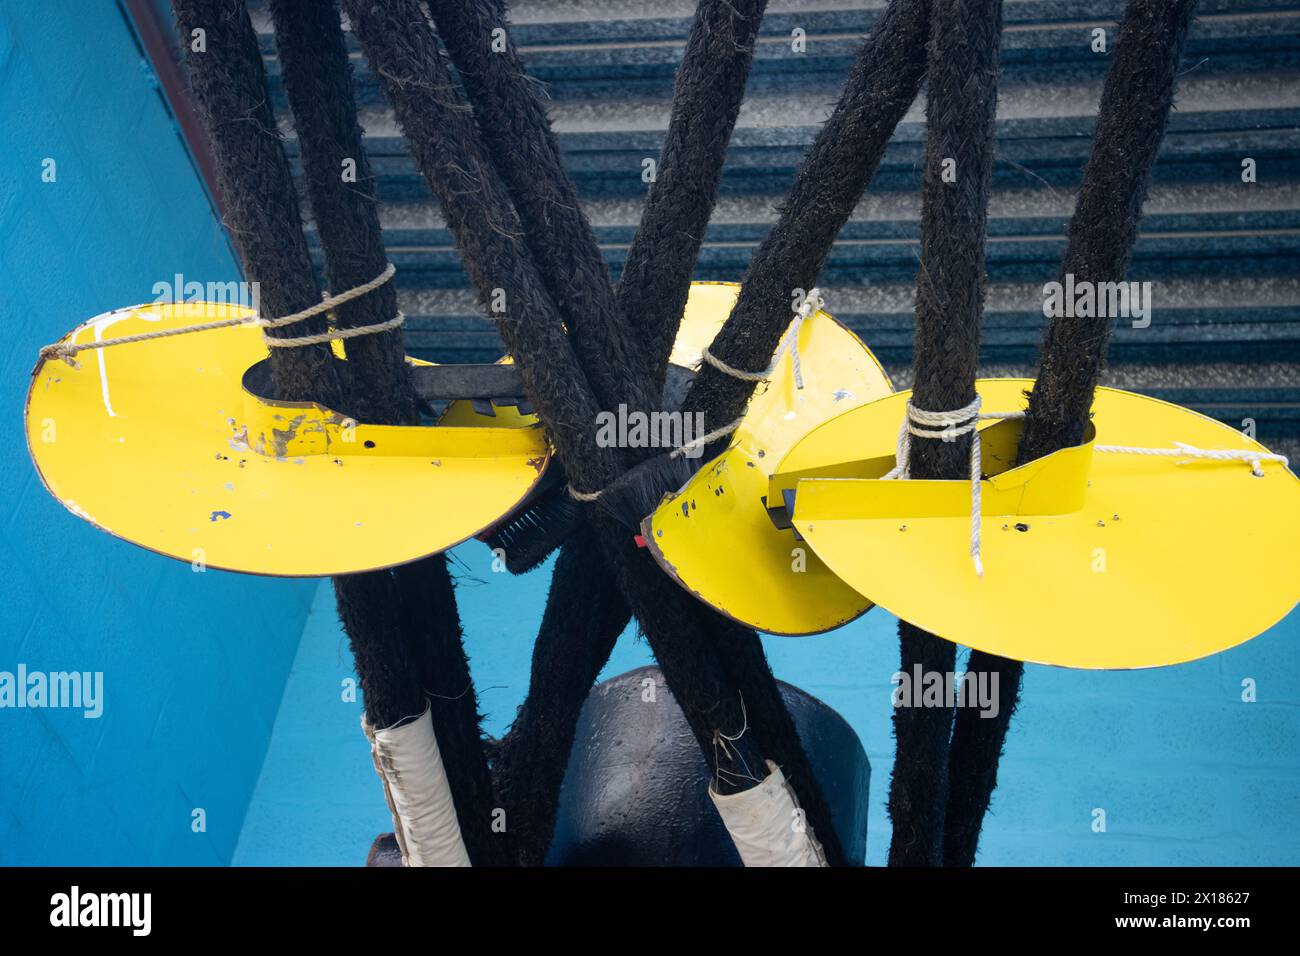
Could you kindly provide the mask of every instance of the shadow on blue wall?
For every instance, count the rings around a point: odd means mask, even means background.
[[[93,720],[72,709],[0,709],[0,864],[216,864],[230,861],[316,582],[269,581],[214,572],[204,574],[111,538],[69,514],[47,494],[27,457],[21,410],[37,350],[82,321],[107,310],[154,299],[153,286],[179,272],[200,281],[239,279],[236,263],[124,17],[115,3],[5,4],[0,11],[0,253],[0,323],[4,344],[0,375],[0,670],[103,672],[103,716]],[[205,810],[206,832],[194,830],[194,809]]]

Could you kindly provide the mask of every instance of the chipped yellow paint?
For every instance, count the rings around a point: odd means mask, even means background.
[[[1012,468],[1021,422],[985,423],[981,451],[989,451],[981,496],[983,577],[976,575],[970,556],[970,481],[880,481],[893,464],[892,452],[909,393],[900,393],[848,412],[813,431],[786,456],[773,483],[797,481],[793,524],[831,570],[884,609],[949,640],[1012,659],[1079,668],[1142,668],[1190,661],[1235,646],[1261,633],[1290,612],[1300,596],[1295,557],[1300,553],[1300,481],[1278,462],[1263,462],[1264,477],[1255,477],[1247,463],[1094,452],[1093,444],[1164,448],[1183,442],[1204,449],[1268,449],[1231,428],[1187,409],[1133,393],[1101,388],[1093,406],[1094,441]],[[1032,380],[978,381],[985,412],[1021,410]],[[830,449],[860,450],[858,462],[837,462]]]
[[[272,575],[320,577],[399,565],[444,550],[492,525],[522,499],[538,479],[551,453],[543,430],[511,410],[496,418],[475,415],[465,402],[439,427],[358,425],[317,404],[264,401],[242,387],[245,370],[267,356],[260,329],[248,325],[79,353],[79,370],[59,361],[43,361],[34,372],[26,409],[28,447],[46,488],[69,510],[114,535],[196,566]],[[82,343],[252,313],[234,306],[189,303],[146,305],[109,313],[81,325],[62,341]]]
[[[871,604],[829,571],[810,549],[796,541],[792,530],[778,530],[769,518],[763,501],[772,469],[803,434],[832,415],[891,393],[888,377],[863,342],[823,311],[803,322],[799,342],[804,389],[796,387],[789,357],[783,357],[770,382],[758,386],[730,448],[703,468],[680,491],[665,498],[658,509],[643,522],[642,531],[650,552],[668,573],[695,596],[729,617],[767,632],[787,635],[812,634],[832,629],[862,614]],[[693,282],[672,362],[693,367],[725,321],[739,293],[738,284]]]

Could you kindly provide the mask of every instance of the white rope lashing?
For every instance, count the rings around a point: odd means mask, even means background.
[[[299,347],[325,343],[338,340],[347,340],[362,336],[394,330],[402,326],[405,319],[404,313],[399,310],[393,319],[370,325],[335,329],[319,334],[289,338],[265,336],[266,346],[279,348],[290,347]]]
[[[980,420],[1024,419],[1026,412],[980,413],[981,399],[978,395],[966,407],[950,411],[936,412],[918,409],[908,400],[906,417],[900,428],[896,446],[896,465],[881,480],[910,478],[909,464],[912,436],[950,441],[976,430]],[[1285,467],[1289,464],[1286,456],[1243,449],[1203,449],[1181,442],[1174,442],[1175,447],[1167,449],[1116,445],[1094,445],[1095,452],[1181,458],[1185,461],[1196,459],[1249,462],[1255,476],[1263,476],[1262,461],[1277,461]],[[971,503],[970,553],[977,575],[983,577],[981,553],[981,489],[982,467],[979,435],[972,435],[970,457]]]
[[[789,351],[796,388],[803,389],[802,367],[798,346],[798,338],[803,322],[825,305],[819,288],[814,288],[807,293],[798,308],[793,311],[793,320],[779,344],[767,369],[759,372],[753,372],[737,369],[713,355],[707,346],[702,352],[701,360],[724,374],[739,380],[756,382],[769,380],[775,372],[784,354]]]
[[[373,279],[336,295],[327,295],[318,303],[296,313],[273,319],[264,319],[254,315],[141,333],[111,339],[81,343],[53,343],[40,349],[41,359],[60,359],[74,368],[80,367],[74,356],[83,351],[255,323],[264,330],[284,327],[332,310],[371,292],[389,281],[395,273],[395,266],[389,262],[383,271]],[[371,325],[329,330],[323,333],[293,338],[278,338],[264,334],[265,343],[270,347],[299,347],[325,343],[393,330],[403,325],[404,315],[399,311],[393,319]]]
[[[1286,467],[1290,464],[1287,456],[1241,449],[1202,449],[1180,442],[1174,442],[1175,448],[1167,449],[1112,445],[1095,445],[1093,450],[1101,452],[1134,454],[1139,455],[1181,458],[1180,464],[1192,459],[1200,459],[1250,462],[1254,476],[1264,477],[1261,461],[1276,461]]]
[[[669,454],[669,458],[678,458],[698,447],[704,447],[716,440],[734,432],[744,420],[743,416],[726,425],[722,426],[672,450]],[[570,497],[577,501],[586,503],[593,502],[599,498],[601,494],[600,490],[593,492],[580,492],[570,484],[565,487]]]

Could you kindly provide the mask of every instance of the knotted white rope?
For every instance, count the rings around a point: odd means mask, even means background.
[[[770,380],[784,354],[789,350],[796,387],[801,390],[804,386],[798,343],[799,332],[804,321],[825,306],[819,288],[814,288],[807,293],[799,307],[793,311],[793,320],[779,344],[767,369],[759,372],[753,372],[737,369],[713,355],[707,347],[702,351],[701,360],[726,375],[740,380],[757,382]]]
[[[338,294],[325,296],[322,301],[296,313],[273,319],[264,319],[254,315],[141,333],[111,339],[80,343],[54,343],[40,348],[41,359],[60,359],[74,368],[81,368],[74,356],[83,351],[255,323],[265,330],[288,326],[327,312],[367,294],[390,280],[395,273],[395,266],[389,262],[383,271],[372,280]],[[296,347],[319,344],[387,331],[400,327],[405,320],[400,310],[393,319],[371,325],[331,330],[324,333],[294,338],[277,338],[264,334],[265,343],[271,347]]]
[[[881,480],[906,479],[910,477],[911,436],[950,441],[976,430],[980,420],[1024,419],[1025,412],[980,413],[981,397],[977,395],[966,407],[950,411],[936,412],[918,409],[908,400],[906,417],[900,428],[896,446],[896,465]],[[1244,449],[1201,449],[1182,442],[1174,442],[1175,447],[1170,449],[1115,445],[1094,445],[1095,452],[1183,458],[1179,464],[1195,459],[1250,462],[1253,474],[1263,477],[1262,461],[1276,461],[1287,467],[1289,463],[1286,456]],[[970,455],[971,515],[970,553],[977,575],[982,578],[981,539],[982,524],[981,505],[982,465],[979,435],[972,435]]]

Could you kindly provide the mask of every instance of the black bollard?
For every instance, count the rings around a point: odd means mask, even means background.
[[[546,860],[547,866],[741,866],[737,852],[706,792],[710,773],[685,719],[657,667],[647,665],[594,686],[583,708],[562,789],[552,844]],[[844,719],[820,700],[789,684],[777,682],[827,802],[834,826],[849,865],[862,866],[865,860],[870,764],[856,733]],[[756,768],[755,776],[766,777],[767,768]]]

